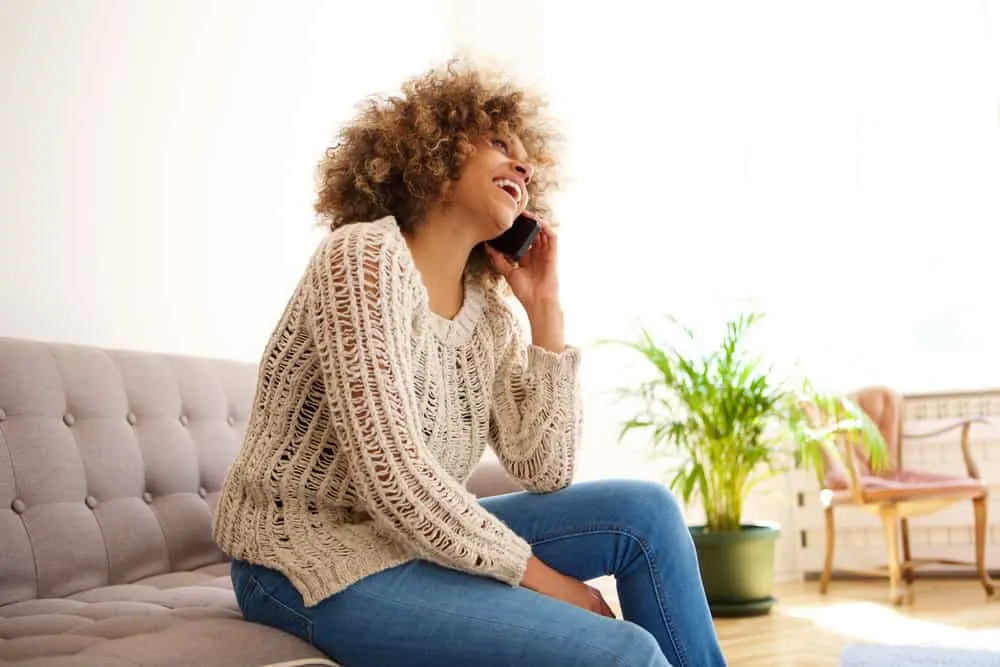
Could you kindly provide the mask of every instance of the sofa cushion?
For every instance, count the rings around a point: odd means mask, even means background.
[[[237,607],[226,564],[218,564],[191,571],[169,573],[146,578],[131,584],[98,587],[63,598],[25,600],[0,607],[0,665],[23,667],[188,667],[243,667],[310,659],[301,665],[330,665],[317,650],[288,634],[243,620]]]

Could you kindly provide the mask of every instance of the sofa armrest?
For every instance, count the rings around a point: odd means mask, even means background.
[[[479,498],[489,497],[514,492],[523,491],[522,487],[509,475],[500,463],[494,460],[484,460],[474,468],[466,483],[467,489]]]

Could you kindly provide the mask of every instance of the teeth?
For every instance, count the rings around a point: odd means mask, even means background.
[[[498,178],[493,181],[498,187],[503,188],[508,187],[512,188],[514,192],[516,192],[515,200],[519,205],[523,198],[523,194],[520,183],[504,178]]]

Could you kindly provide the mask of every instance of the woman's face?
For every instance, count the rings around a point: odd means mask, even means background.
[[[450,184],[448,195],[448,206],[459,208],[477,227],[477,241],[484,241],[497,237],[509,228],[517,216],[525,210],[528,202],[527,186],[533,174],[533,167],[528,163],[525,149],[519,138],[514,135],[488,134],[475,144],[474,151],[463,164],[458,179]]]

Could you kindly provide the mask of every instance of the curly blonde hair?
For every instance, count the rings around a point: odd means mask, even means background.
[[[319,166],[320,185],[315,208],[322,225],[333,229],[349,223],[372,221],[391,214],[405,233],[417,227],[431,205],[438,201],[447,182],[458,179],[460,169],[477,141],[489,132],[514,133],[520,138],[535,172],[528,186],[532,211],[546,219],[551,213],[545,196],[557,184],[554,146],[560,138],[544,115],[545,102],[509,82],[498,72],[483,70],[456,59],[402,83],[402,95],[372,97],[362,102],[354,119],[339,131],[336,143],[327,150]],[[490,273],[484,250],[477,247],[470,258],[470,268],[478,273]]]

